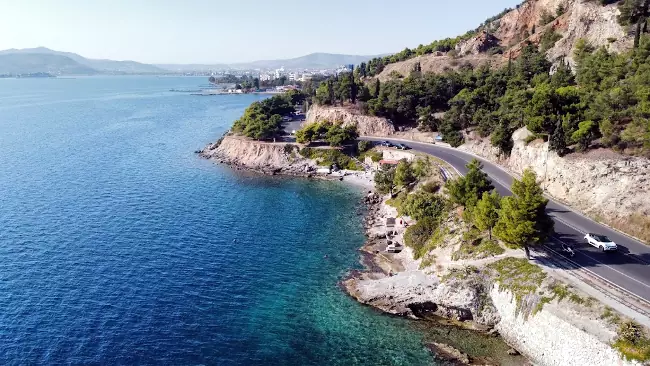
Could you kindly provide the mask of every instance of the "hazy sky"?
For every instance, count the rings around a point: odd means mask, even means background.
[[[437,39],[458,35],[476,27],[487,18],[508,7],[514,7],[520,0],[266,0],[0,0],[0,49],[44,46],[57,50],[73,52],[92,58],[127,59],[150,63],[208,63],[231,62],[297,57],[313,52],[322,52],[367,55],[393,52]]]

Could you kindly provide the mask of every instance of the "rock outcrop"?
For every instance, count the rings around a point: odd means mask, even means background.
[[[480,33],[473,37],[456,45],[455,49],[459,55],[467,55],[471,54],[474,55],[488,51],[491,47],[499,46],[499,39],[490,33],[486,31],[481,31]]]
[[[333,122],[339,121],[346,125],[355,125],[360,136],[387,136],[392,134],[396,131],[394,125],[385,118],[363,115],[354,109],[349,107],[330,107],[313,105],[307,113],[306,124],[327,120]]]
[[[490,327],[495,325],[500,320],[492,304],[485,302],[484,291],[481,282],[470,279],[463,281],[455,280],[441,283],[435,275],[429,275],[419,270],[399,273],[393,276],[377,279],[367,279],[363,280],[353,279],[345,281],[344,285],[350,294],[361,302],[378,308],[388,313],[418,318],[429,313],[460,321],[472,320],[476,324]]]
[[[383,82],[391,79],[391,73],[396,72],[405,77],[409,75],[416,63],[420,63],[422,72],[442,73],[451,70],[457,70],[466,65],[470,65],[474,68],[489,64],[495,67],[500,67],[506,65],[508,60],[499,54],[491,56],[483,53],[479,54],[471,54],[461,57],[455,57],[447,54],[437,53],[415,57],[411,59],[400,62],[388,64],[381,73],[377,75],[378,79]]]
[[[541,181],[541,185],[554,197],[587,214],[630,234],[635,235],[647,240],[650,212],[650,163],[648,159],[625,156],[620,156],[610,151],[593,151],[586,154],[571,154],[560,158],[555,152],[548,150],[548,144],[538,140],[526,145],[525,139],[531,133],[523,127],[513,134],[514,145],[509,158],[499,157],[497,149],[490,144],[489,139],[482,139],[472,134],[467,136],[466,143],[458,148],[500,164],[515,174],[521,174],[527,167],[534,169]]]
[[[315,163],[311,160],[302,158],[297,152],[298,147],[294,145],[283,143],[271,143],[252,140],[242,137],[227,135],[217,142],[209,145],[198,153],[203,157],[225,163],[234,166],[271,174],[279,173],[291,175],[305,175],[315,169]]]
[[[573,55],[578,39],[584,39],[594,47],[605,47],[614,53],[631,49],[633,40],[628,31],[618,23],[617,18],[619,14],[618,3],[602,6],[599,1],[579,0],[528,0],[481,29],[477,35],[458,44],[455,49],[459,57],[453,57],[448,54],[434,53],[387,65],[377,77],[382,81],[389,80],[391,72],[397,72],[403,76],[407,76],[419,61],[423,72],[441,73],[449,69],[458,69],[461,65],[470,64],[475,67],[487,63],[497,67],[505,65],[510,57],[517,58],[523,46],[528,42],[539,44],[542,35],[547,32],[557,32],[561,37],[547,52],[548,59],[553,62],[563,58],[575,67]],[[489,55],[485,53],[494,46],[499,46],[505,51],[503,55]],[[554,19],[547,24],[541,24],[544,17]],[[558,9],[564,9],[564,13],[558,15]]]

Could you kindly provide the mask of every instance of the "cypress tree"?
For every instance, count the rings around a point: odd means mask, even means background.
[[[559,156],[563,156],[566,152],[566,138],[562,124],[560,120],[558,119],[554,130],[550,137],[549,142],[549,149],[557,152]]]

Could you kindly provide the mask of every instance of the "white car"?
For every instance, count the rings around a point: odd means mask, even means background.
[[[604,251],[613,251],[617,250],[617,245],[610,239],[606,236],[592,233],[587,233],[584,238],[587,242],[589,244]]]
[[[402,251],[403,249],[403,247],[398,243],[394,243],[388,245],[385,251],[391,253],[398,253]]]

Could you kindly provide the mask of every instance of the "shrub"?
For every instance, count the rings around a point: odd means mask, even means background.
[[[357,146],[358,150],[359,153],[363,153],[369,150],[372,146],[371,142],[370,141],[362,140],[360,141],[359,141]]]
[[[554,46],[556,42],[562,38],[562,36],[556,32],[552,30],[551,30],[544,32],[540,39],[540,50],[541,52],[545,52]]]
[[[353,159],[336,149],[317,149],[306,147],[299,151],[300,155],[306,158],[316,160],[320,166],[329,166],[336,165],[339,169],[356,170],[363,170]]]
[[[409,194],[400,206],[398,211],[400,215],[404,215],[409,216],[419,221],[420,220],[426,218],[431,218],[437,221],[440,219],[445,210],[445,201],[438,195],[421,191],[411,194]]]
[[[432,181],[426,183],[421,186],[421,190],[424,192],[432,194],[438,193],[441,187],[440,183],[436,181]]]
[[[468,259],[481,259],[502,254],[506,251],[495,241],[483,238],[462,243],[459,249],[451,255],[453,260]]]
[[[431,237],[436,229],[438,224],[437,220],[429,217],[425,217],[412,226],[408,227],[404,234],[404,243],[414,250],[414,255],[417,260],[426,254],[423,249],[426,248],[427,242]]]
[[[633,321],[628,321],[621,324],[617,332],[618,336],[613,346],[621,352],[627,359],[631,360],[646,361],[650,360],[650,340],[643,331],[642,327]]]

